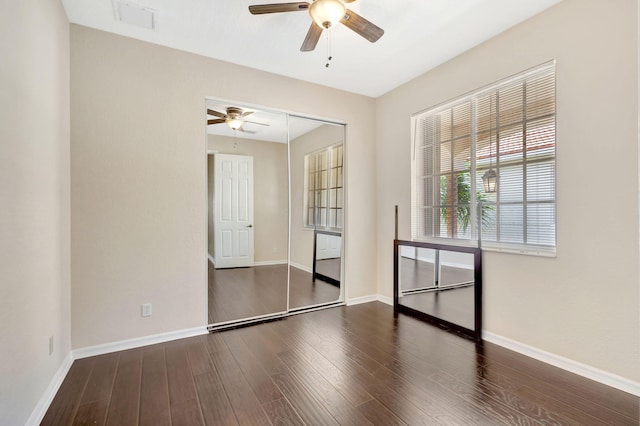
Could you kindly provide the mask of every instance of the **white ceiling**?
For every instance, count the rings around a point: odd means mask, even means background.
[[[373,97],[377,97],[526,19],[561,1],[559,0],[361,0],[348,4],[348,8],[384,29],[385,33],[377,43],[370,43],[341,24],[331,30],[331,52],[333,59],[329,68],[325,67],[327,52],[326,30],[314,52],[299,52],[311,21],[307,11],[252,16],[247,9],[250,4],[282,3],[294,0],[127,0],[123,2],[153,9],[157,12],[156,29],[150,30],[123,23],[117,19],[114,4],[118,0],[62,0],[69,20],[74,23],[278,74]]]

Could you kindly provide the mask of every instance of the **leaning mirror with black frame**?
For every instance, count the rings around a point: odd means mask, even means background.
[[[342,278],[344,269],[343,250],[345,182],[344,177],[344,125],[303,117],[289,116],[290,143],[289,141],[291,177],[291,228],[289,309],[294,310],[329,304],[344,300]]]
[[[481,320],[481,270],[480,249],[471,247],[459,247],[417,242],[395,240],[395,296],[394,305],[397,311],[408,313],[473,339],[480,340]]]

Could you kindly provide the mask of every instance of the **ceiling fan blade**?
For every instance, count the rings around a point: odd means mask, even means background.
[[[207,125],[210,125],[224,123],[227,121],[224,119],[209,119],[211,120],[207,120]]]
[[[260,14],[276,13],[285,12],[292,12],[306,10],[310,7],[308,2],[293,2],[291,3],[280,3],[272,4],[254,5],[250,5],[249,8],[250,13],[255,15]]]
[[[245,117],[254,113],[254,111],[249,111],[245,112],[243,114],[242,113],[240,117]]]
[[[222,118],[226,118],[226,115],[217,111],[211,109],[207,109],[207,114],[210,115],[216,116]]]
[[[266,123],[262,123],[250,121],[245,120],[244,123],[248,123],[253,124],[264,126],[270,126],[270,125]]]
[[[244,127],[239,127],[237,130],[244,133],[250,134],[254,134],[257,132],[252,131],[248,131],[243,128]]]
[[[323,29],[321,28],[313,22],[311,22],[311,25],[300,49],[302,52],[309,51],[313,51],[315,48],[322,33]]]
[[[357,14],[347,9],[346,14],[340,22],[372,43],[377,41],[384,33],[384,30]]]

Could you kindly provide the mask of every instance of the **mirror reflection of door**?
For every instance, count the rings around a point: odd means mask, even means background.
[[[306,118],[292,116],[289,120],[290,132],[291,206],[291,243],[290,266],[289,309],[293,310],[311,306],[316,306],[338,301],[344,299],[342,281],[344,261],[342,256],[344,219],[344,126]]]
[[[209,226],[208,249],[208,298],[209,324],[217,324],[281,314],[287,311],[287,275],[289,210],[287,119],[285,114],[242,105],[208,99],[206,103],[208,116],[207,135],[208,165],[208,216]],[[229,116],[228,111],[236,114],[235,118]]]
[[[214,197],[212,206],[214,222],[214,268],[250,267],[254,265],[253,205],[254,201],[253,157],[248,155],[214,154]]]

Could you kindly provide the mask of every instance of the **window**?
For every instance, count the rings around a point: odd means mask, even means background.
[[[417,240],[444,238],[459,240],[482,240],[483,247],[541,253],[554,253],[556,241],[555,162],[555,62],[543,65],[435,108],[412,116],[414,147],[412,167],[412,237]],[[490,192],[484,187],[483,176],[490,170],[495,171],[497,184],[494,191]]]
[[[340,143],[305,155],[305,215],[304,222],[306,227],[331,228],[342,229],[343,220],[343,145]]]

